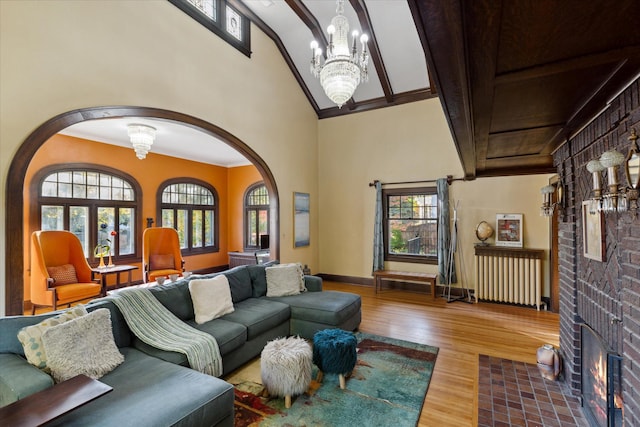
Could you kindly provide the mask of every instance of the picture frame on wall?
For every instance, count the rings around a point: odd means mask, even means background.
[[[310,245],[310,196],[308,193],[294,192],[294,198],[293,202],[294,210],[294,248],[304,247]]]
[[[519,247],[523,247],[523,214],[496,214],[496,240],[495,242],[496,246]]]
[[[583,255],[587,258],[602,262],[605,258],[604,221],[604,215],[601,211],[592,212],[590,208],[590,202],[584,201],[582,205],[583,245]]]

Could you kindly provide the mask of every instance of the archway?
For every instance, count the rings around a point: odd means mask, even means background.
[[[67,127],[83,121],[101,119],[125,117],[145,117],[170,120],[198,129],[225,142],[249,159],[262,175],[270,195],[270,211],[271,233],[279,237],[279,197],[274,177],[265,162],[246,144],[230,133],[210,123],[192,116],[167,110],[143,107],[108,106],[106,107],[94,107],[75,110],[61,114],[45,122],[29,135],[18,149],[12,160],[9,170],[6,189],[5,258],[6,271],[5,278],[5,311],[6,315],[17,315],[23,313],[24,295],[23,277],[24,265],[23,213],[24,207],[23,187],[27,169],[32,158],[39,148],[51,137]],[[279,258],[279,239],[275,239],[271,246],[276,258]]]

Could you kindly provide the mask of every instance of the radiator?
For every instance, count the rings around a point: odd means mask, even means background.
[[[542,272],[543,250],[527,249],[477,245],[475,252],[475,295],[477,300],[482,300],[534,306],[539,310],[542,304],[541,295],[543,281]]]

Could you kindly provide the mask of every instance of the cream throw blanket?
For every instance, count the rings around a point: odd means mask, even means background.
[[[177,352],[185,354],[192,369],[210,375],[218,377],[223,373],[222,361],[218,345],[214,337],[190,326],[178,318],[159,302],[148,289],[141,288],[121,291],[106,299],[112,300],[121,311],[130,329],[139,339],[149,345],[163,350]]]

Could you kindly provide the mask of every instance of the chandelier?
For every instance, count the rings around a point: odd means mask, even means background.
[[[132,145],[138,159],[144,159],[149,151],[155,139],[156,129],[153,127],[142,124],[134,124],[128,124],[128,134]]]
[[[320,82],[326,94],[339,108],[352,97],[359,83],[368,81],[368,71],[367,67],[369,56],[367,49],[368,36],[364,33],[359,39],[362,45],[362,51],[358,56],[357,47],[358,30],[354,30],[352,34],[353,42],[350,50],[348,39],[349,31],[349,24],[347,18],[343,15],[344,9],[344,0],[337,0],[336,15],[327,29],[329,36],[329,43],[327,47],[326,58],[323,65],[319,64],[322,53],[317,41],[311,41],[312,56],[310,70],[314,77],[320,78]]]

